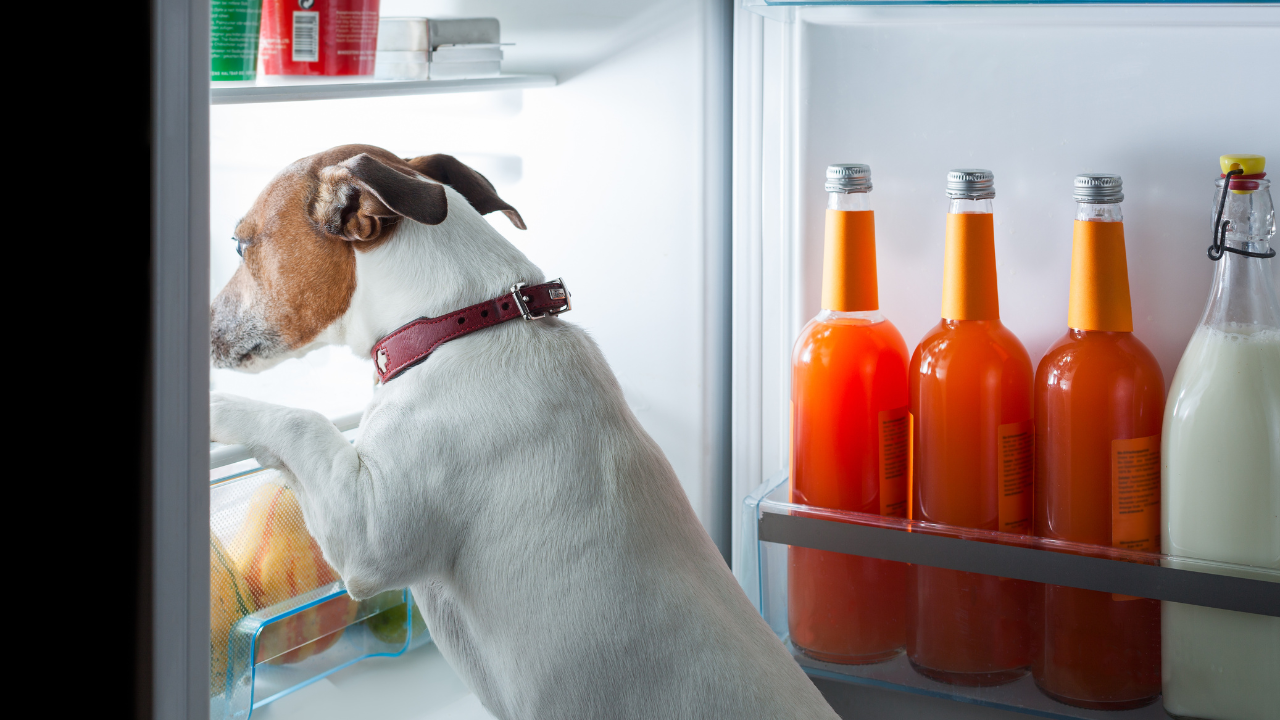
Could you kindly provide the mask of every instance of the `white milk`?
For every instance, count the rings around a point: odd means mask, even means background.
[[[1280,570],[1280,331],[1226,326],[1231,332],[1200,326],[1194,334],[1174,376],[1165,415],[1162,448],[1162,549],[1165,554],[1235,563]],[[1280,618],[1263,616],[1164,602],[1162,620],[1164,709],[1174,716],[1218,720],[1280,720]],[[1263,571],[1253,577],[1276,581],[1277,575]]]

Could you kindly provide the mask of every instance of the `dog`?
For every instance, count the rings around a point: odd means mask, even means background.
[[[668,461],[634,416],[600,350],[584,331],[556,317],[528,321],[518,318],[446,342],[420,363],[377,387],[353,447],[323,415],[220,393],[211,396],[212,440],[247,445],[264,466],[278,469],[299,500],[307,526],[355,600],[409,586],[441,653],[496,718],[833,718],[837,717],[744,595],[689,504]],[[525,222],[483,176],[446,154],[403,159],[379,148],[348,144],[299,160],[272,179],[234,231],[243,262],[211,304],[211,353],[214,366],[256,372],[326,344],[341,344],[366,357],[382,338],[415,319],[438,316],[509,292],[515,283],[543,283],[543,273],[481,216],[500,210],[521,230]]]

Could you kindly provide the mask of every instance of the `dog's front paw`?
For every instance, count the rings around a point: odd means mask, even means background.
[[[261,412],[259,407],[262,403],[243,397],[225,393],[215,392],[210,395],[210,433],[212,441],[225,444],[248,444],[252,438],[254,425]]]

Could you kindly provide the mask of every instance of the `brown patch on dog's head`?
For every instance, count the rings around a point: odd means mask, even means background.
[[[235,228],[234,237],[245,260],[211,305],[212,363],[218,367],[244,368],[265,367],[271,360],[306,346],[347,311],[356,283],[355,250],[368,250],[389,240],[404,217],[429,225],[442,223],[448,214],[445,190],[407,162],[382,149],[370,146],[353,145],[337,147],[293,163],[273,179]],[[455,177],[468,188],[457,190],[483,213],[502,208],[518,227],[524,228],[517,212],[501,201],[483,176],[449,157],[447,178]]]

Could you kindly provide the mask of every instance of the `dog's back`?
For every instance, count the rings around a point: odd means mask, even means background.
[[[420,459],[411,474],[449,504],[451,564],[412,585],[435,639],[485,703],[499,717],[709,717],[726,718],[833,717],[831,710],[748,602],[694,514],[669,463],[629,410],[617,383],[594,342],[575,326],[555,321],[511,323],[447,345],[426,365],[385,388],[371,410],[362,444],[410,441]]]

